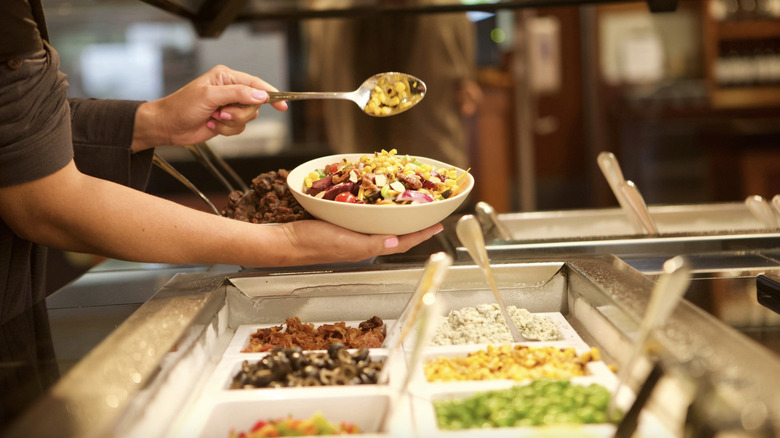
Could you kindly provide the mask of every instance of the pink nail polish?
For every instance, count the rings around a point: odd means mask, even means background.
[[[220,118],[223,120],[231,120],[232,118],[231,114],[230,114],[226,112],[222,112],[221,114],[220,112]]]
[[[216,125],[214,121],[211,120],[206,123],[208,124],[206,124],[209,129],[214,130],[216,127]]]
[[[399,241],[397,237],[391,237],[386,239],[384,243],[384,247],[388,249],[391,248],[397,247],[399,243]]]

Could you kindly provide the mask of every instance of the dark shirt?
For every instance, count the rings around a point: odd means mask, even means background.
[[[43,178],[61,169],[73,159],[81,172],[142,190],[148,181],[153,149],[135,155],[130,148],[132,140],[136,111],[141,102],[82,99],[67,100],[65,75],[60,72],[57,52],[45,42],[46,32],[39,0],[3,0],[0,15],[0,187],[7,187]],[[51,367],[53,356],[45,306],[46,248],[18,236],[0,219],[0,395],[0,429],[57,379],[56,370]]]
[[[3,0],[3,11],[0,15],[0,61],[5,61],[15,57],[27,55],[42,50],[42,40],[48,39],[40,0]],[[39,28],[38,23],[43,24]]]
[[[0,187],[6,187],[39,179],[60,170],[73,158],[80,172],[143,190],[147,182],[153,151],[136,154],[130,150],[136,111],[141,102],[85,99],[67,99],[65,75],[58,71],[58,54],[41,37],[46,31],[28,32],[26,24],[31,18],[40,18],[39,27],[45,29],[42,16],[37,17],[35,10],[41,3],[35,0],[3,0],[4,6],[16,13],[10,15],[0,14],[0,27],[20,30],[21,34],[12,40],[25,47],[39,46],[44,49],[20,57],[20,64],[0,63]],[[18,237],[0,220],[0,323],[5,322],[44,299],[45,249]],[[5,46],[6,36],[4,32],[0,46]],[[21,13],[23,7],[27,7],[28,13]],[[25,43],[22,37],[34,40]]]

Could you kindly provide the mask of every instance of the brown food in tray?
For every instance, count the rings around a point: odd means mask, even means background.
[[[385,328],[382,319],[377,316],[373,317],[360,323],[358,328],[348,327],[344,321],[333,324],[323,324],[317,327],[310,323],[302,323],[298,317],[288,318],[283,325],[259,329],[251,335],[248,346],[241,351],[244,353],[268,352],[276,346],[286,348],[299,347],[305,350],[326,350],[333,344],[343,344],[347,348],[380,348],[385,338]]]
[[[250,191],[246,193],[236,190],[229,194],[227,207],[221,212],[223,216],[247,222],[258,223],[282,223],[311,218],[310,214],[298,203],[287,186],[288,171],[284,169],[262,173],[252,180]]]

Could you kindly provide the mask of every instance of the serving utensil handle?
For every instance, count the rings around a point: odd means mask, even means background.
[[[320,99],[335,99],[352,100],[352,92],[268,92],[269,98],[269,103],[281,101],[303,100]]]

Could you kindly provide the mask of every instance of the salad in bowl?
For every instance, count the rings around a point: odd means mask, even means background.
[[[288,186],[299,203],[315,217],[358,232],[373,234],[406,234],[423,229],[442,220],[458,208],[466,199],[474,184],[473,176],[469,172],[436,160],[415,156],[397,154],[396,149],[368,154],[351,154],[333,155],[312,160],[293,169],[288,176]]]

